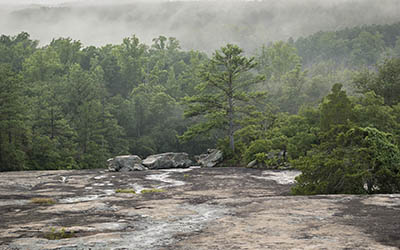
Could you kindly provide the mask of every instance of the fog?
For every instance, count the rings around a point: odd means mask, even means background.
[[[253,50],[262,44],[278,40],[286,40],[290,37],[296,38],[314,33],[320,30],[335,30],[362,25],[373,24],[386,24],[400,21],[400,0],[334,0],[330,1],[310,0],[290,0],[276,1],[272,0],[256,1],[232,1],[225,0],[205,1],[164,1],[158,0],[148,1],[103,1],[28,0],[12,1],[0,0],[0,34],[14,35],[22,31],[30,33],[32,38],[40,40],[42,45],[49,43],[53,38],[64,37],[70,37],[75,40],[80,40],[85,46],[92,45],[98,46],[110,43],[116,44],[121,42],[124,37],[128,37],[134,34],[143,42],[150,44],[152,39],[160,35],[176,37],[184,49],[199,49],[209,51],[216,49],[228,42],[237,44],[249,51]]]

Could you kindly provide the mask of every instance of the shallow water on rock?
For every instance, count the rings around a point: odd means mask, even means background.
[[[97,200],[100,198],[100,195],[86,195],[88,196],[74,197],[70,197],[62,199],[59,200],[59,203],[72,203],[83,202]]]
[[[398,249],[398,227],[400,204],[400,195],[351,196],[347,195],[321,196],[289,196],[290,190],[300,172],[226,167],[208,169],[200,168],[156,170],[124,173],[112,173],[95,170],[52,172],[48,171],[36,172],[0,173],[0,249],[60,250],[79,249],[142,249],[151,250],[170,249],[179,250],[238,249],[304,249],[311,247],[318,249]],[[58,232],[64,228],[68,232],[75,231],[75,237],[61,240],[47,240],[43,235],[54,227]],[[146,195],[118,194],[116,189],[134,189],[137,194],[146,189],[164,188],[165,192],[156,192]],[[55,200],[56,204],[34,204],[29,201],[35,197],[51,198]],[[25,184],[25,180],[36,180],[37,175],[41,177],[40,182],[34,183],[33,188],[28,190],[19,187],[19,183]],[[60,183],[60,176],[65,176],[67,181]]]
[[[254,178],[259,179],[272,180],[282,185],[293,184],[295,183],[295,177],[299,176],[301,173],[301,171],[294,170],[290,170],[278,171],[267,170],[262,172],[262,176],[251,176]]]
[[[144,177],[149,180],[161,181],[159,182],[169,183],[167,184],[157,186],[157,188],[164,188],[171,187],[182,186],[186,184],[186,182],[174,179],[173,179],[170,177],[172,173],[176,173],[176,172],[180,173],[187,172],[191,171],[194,168],[188,168],[184,169],[169,169],[159,170],[166,173],[154,174]]]

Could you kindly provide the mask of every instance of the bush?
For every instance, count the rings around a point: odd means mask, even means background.
[[[224,139],[222,139],[218,141],[217,148],[222,151],[224,159],[224,161],[218,166],[228,166],[226,167],[236,166],[240,165],[242,161],[242,155],[246,148],[245,144],[239,140],[235,141],[235,152],[233,152],[229,146],[229,138],[227,137]]]
[[[263,153],[266,161],[268,153],[272,149],[272,145],[270,141],[260,139],[252,142],[248,148],[246,150],[244,154],[244,159],[246,162],[247,163],[257,159],[257,154],[259,159],[261,156],[262,158],[262,154],[259,153]]]
[[[58,231],[54,228],[51,228],[50,232],[45,233],[44,237],[49,240],[58,240],[67,238],[71,238],[75,237],[75,235],[73,231],[66,231],[63,227],[62,229]]]
[[[324,135],[324,138],[332,138],[323,142],[306,156],[294,162],[295,166],[301,170],[302,174],[296,178],[298,184],[291,190],[295,194],[336,194],[340,193],[353,194],[396,193],[400,193],[400,152],[398,148],[392,141],[391,135],[370,127],[364,128],[355,127],[348,129],[343,129],[346,127],[334,127]]]

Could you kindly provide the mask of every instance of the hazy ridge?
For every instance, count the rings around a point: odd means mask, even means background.
[[[265,43],[278,40],[285,40],[291,37],[296,38],[309,35],[320,30],[338,30],[349,27],[372,24],[386,24],[400,21],[400,2],[396,0],[334,1],[327,3],[313,0],[305,1],[287,1],[278,2],[268,1],[253,2],[233,1],[214,1],[140,2],[128,3],[124,1],[117,4],[90,2],[80,4],[72,3],[53,6],[39,5],[5,7],[4,2],[0,12],[0,33],[13,35],[23,31],[30,33],[32,38],[40,40],[41,44],[46,44],[54,38],[61,37],[70,37],[81,41],[86,45],[103,45],[109,43],[120,43],[123,38],[134,34],[149,45],[152,38],[162,35],[176,37],[184,49],[197,49],[211,51],[222,46],[228,42],[237,44],[249,52]]]

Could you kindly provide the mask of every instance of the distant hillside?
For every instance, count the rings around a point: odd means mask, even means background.
[[[294,44],[303,60],[304,65],[311,65],[323,61],[331,60],[337,64],[341,64],[347,66],[373,65],[381,58],[387,54],[394,55],[400,48],[400,22],[397,23],[384,25],[366,25],[334,31],[323,32],[321,31],[306,37],[297,39]]]

